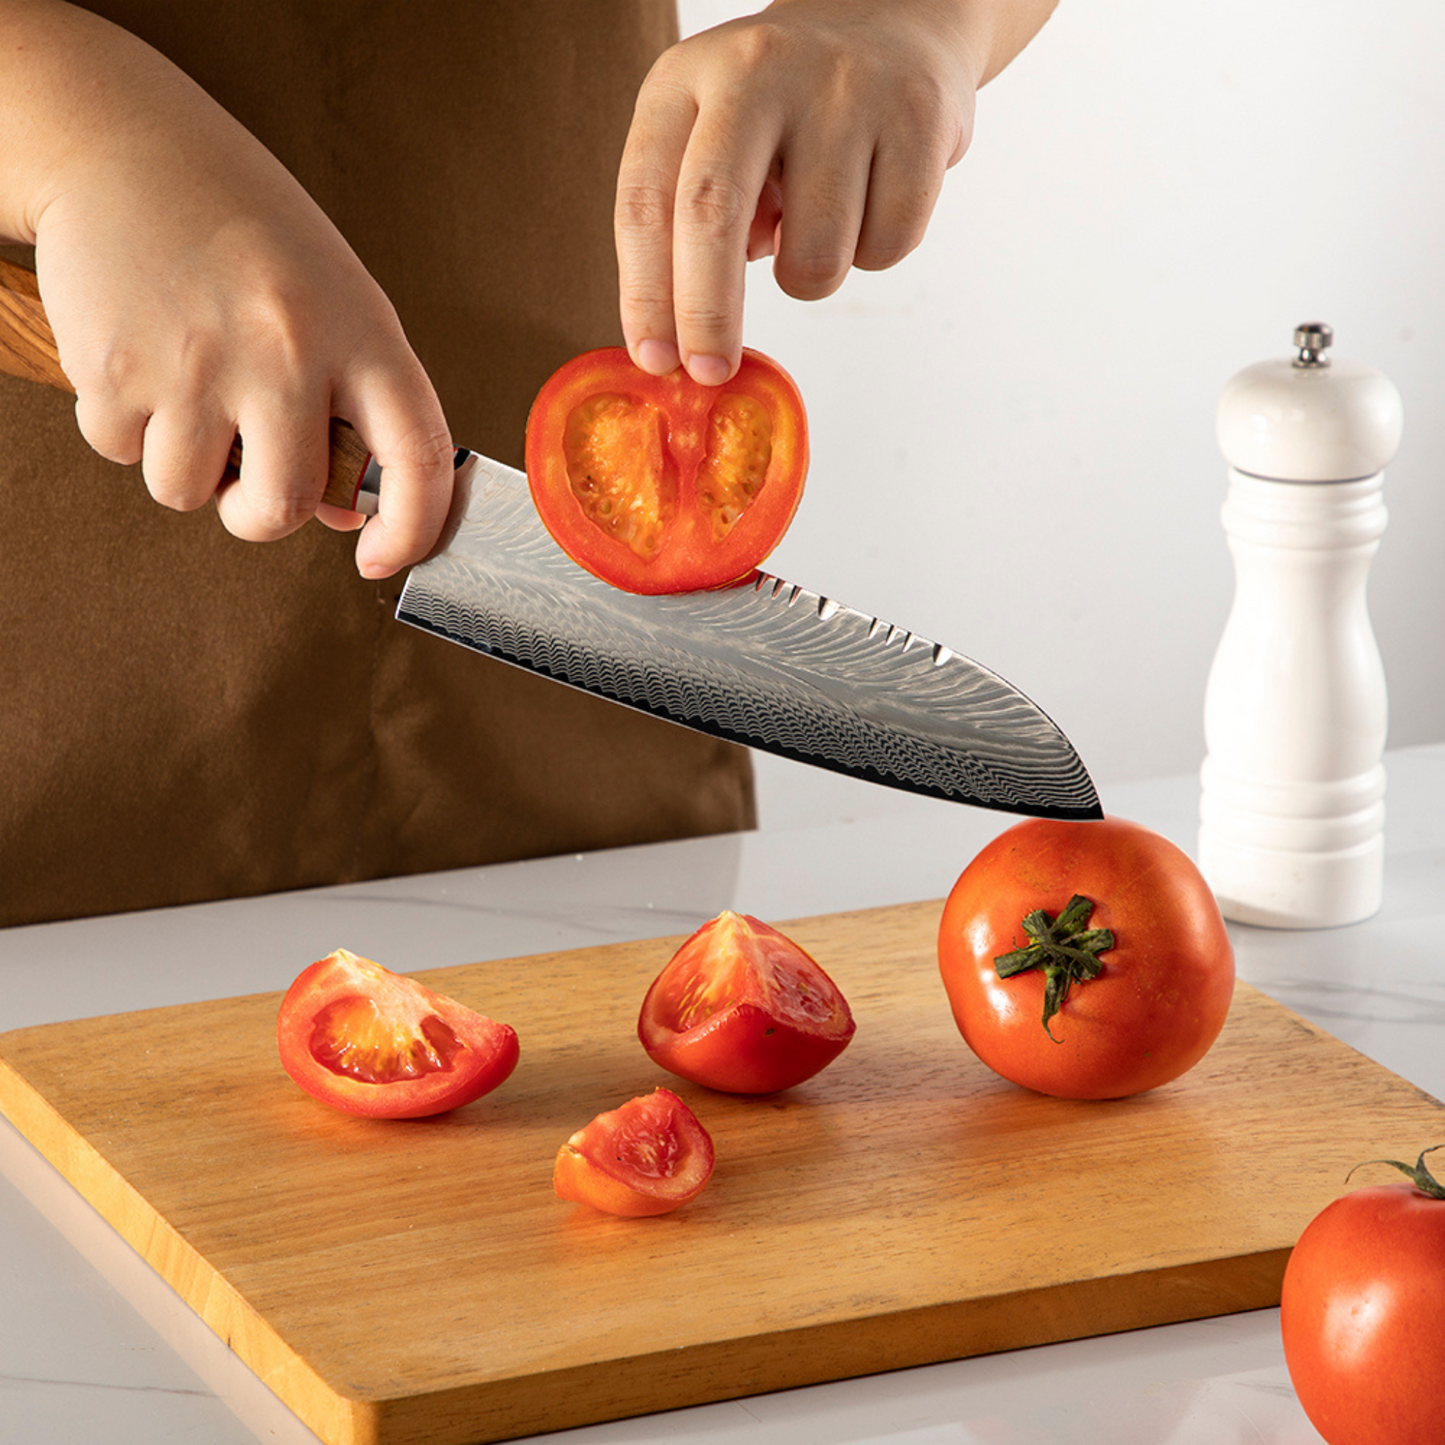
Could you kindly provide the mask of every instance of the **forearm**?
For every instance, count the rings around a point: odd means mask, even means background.
[[[874,22],[882,5],[892,19],[909,13],[917,26],[957,53],[970,73],[975,88],[981,87],[1007,67],[1041,29],[1057,5],[1058,0],[832,0],[840,18],[852,13],[861,26]],[[799,0],[772,0],[770,11],[795,3]]]
[[[982,86],[995,77],[1012,62],[1040,30],[1055,8],[1059,0],[957,0],[949,7],[959,13],[959,22],[973,38],[980,62],[977,84]]]
[[[182,74],[142,42],[96,15],[57,0],[0,0],[0,234],[12,241],[34,243],[47,210],[58,198],[118,169],[123,171],[146,153],[147,134],[155,141],[156,117],[165,111],[173,115],[198,108],[204,97]]]

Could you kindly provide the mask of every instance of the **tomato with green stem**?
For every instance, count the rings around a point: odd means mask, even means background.
[[[797,387],[781,366],[748,349],[733,380],[713,388],[696,382],[681,368],[660,378],[640,370],[621,346],[586,352],[562,366],[542,387],[530,411],[526,439],[526,472],[539,517],[563,551],[588,572],[624,590],[647,595],[724,588],[751,576],[784,535],[801,500],[808,459],[807,420]]]
[[[1038,1092],[1075,1099],[1124,1097],[1149,1090],[1179,1077],[1203,1058],[1224,1026],[1234,991],[1234,962],[1231,942],[1214,896],[1193,861],[1168,839],[1133,822],[1107,818],[1088,821],[1029,819],[1001,833],[974,858],[952,888],[940,920],[937,948],[941,976],[958,1029],[979,1058],[1003,1078]]]
[[[1395,1160],[1372,1161],[1394,1167],[1409,1180],[1358,1188],[1329,1204],[1304,1230],[1289,1257],[1282,1288],[1280,1326],[1287,1368],[1303,1409],[1328,1445],[1438,1445],[1445,1436],[1445,1344],[1439,1321],[1445,1290],[1445,1186],[1426,1168],[1425,1157],[1443,1145],[1422,1152],[1414,1166]]]
[[[288,989],[277,1015],[277,1041],[282,1065],[295,1083],[314,1097],[345,1112],[375,1118],[419,1118],[452,1110],[490,1093],[510,1076],[520,1056],[516,1031],[375,962],[341,948],[306,968]]]

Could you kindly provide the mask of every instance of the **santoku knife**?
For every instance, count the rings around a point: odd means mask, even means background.
[[[646,597],[621,591],[583,571],[560,550],[540,522],[523,473],[467,450],[459,450],[452,520],[438,550],[410,570],[397,609],[397,619],[480,652],[702,732],[904,790],[1009,812],[1061,818],[1097,818],[1102,812],[1089,775],[1065,735],[1035,703],[999,676],[961,654],[764,572],[726,590]],[[0,261],[0,370],[69,390],[31,271]],[[334,420],[328,501],[363,512],[374,512],[382,477],[354,429]]]

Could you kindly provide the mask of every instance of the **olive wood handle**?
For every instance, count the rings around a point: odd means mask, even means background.
[[[38,382],[74,395],[76,391],[61,367],[55,340],[41,301],[35,272],[0,259],[0,373]],[[358,495],[372,457],[360,436],[346,421],[331,419],[329,476],[322,500],[353,511],[368,500]],[[240,472],[241,442],[239,436],[233,444],[225,476],[232,479]]]

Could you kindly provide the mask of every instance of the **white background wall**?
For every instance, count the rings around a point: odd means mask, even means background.
[[[1445,738],[1445,238],[1445,6],[1430,0],[1065,0],[1016,63],[981,93],[973,147],[950,177],[925,246],[890,273],[854,273],[833,299],[802,304],[781,295],[762,262],[751,268],[746,339],[794,373],[809,407],[814,457],[806,500],[769,569],[975,656],[1029,692],[1072,738],[1108,801],[1108,783],[1196,769],[1202,756],[1202,692],[1234,581],[1218,517],[1226,474],[1212,431],[1219,389],[1242,365],[1289,352],[1293,326],[1309,318],[1334,325],[1337,354],[1384,370],[1404,394],[1406,439],[1385,480],[1391,523],[1371,577],[1371,609],[1391,688],[1391,745]],[[900,795],[768,758],[758,760],[764,826],[891,810]],[[725,0],[680,0],[685,34],[743,11]]]

